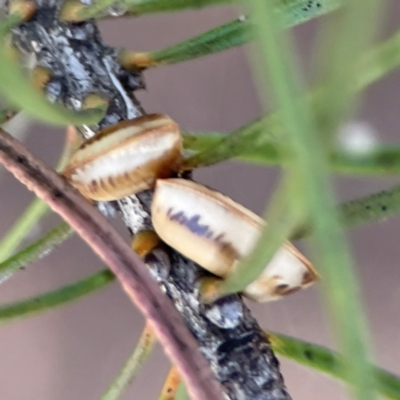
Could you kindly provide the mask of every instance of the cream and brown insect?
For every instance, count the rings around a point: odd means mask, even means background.
[[[264,222],[261,218],[234,201],[218,192],[214,191],[194,182],[181,179],[167,179],[157,181],[152,207],[152,222],[157,233],[163,241],[217,276],[224,277],[228,275],[235,264],[244,256],[250,253],[261,234]],[[256,301],[270,301],[308,286],[317,280],[317,274],[310,263],[293,245],[288,242],[278,251],[259,277],[244,290],[244,295]]]
[[[63,173],[66,178],[86,197],[98,201],[107,201],[119,199],[153,187],[157,179],[170,177],[178,169],[181,162],[181,151],[182,145],[181,136],[177,124],[166,115],[160,114],[153,114],[120,123],[107,129],[85,142],[73,155]]]
[[[83,195],[92,200],[104,201],[115,200],[156,186],[152,206],[152,221],[156,232],[163,241],[217,276],[225,278],[240,259],[251,252],[261,234],[264,224],[262,219],[228,197],[194,182],[182,179],[166,179],[180,169],[182,143],[178,125],[167,116],[160,114],[154,114],[117,124],[83,143],[73,155],[63,174]],[[257,279],[245,288],[244,295],[256,301],[267,301],[274,300],[308,286],[316,281],[318,275],[308,260],[288,241],[274,256]],[[139,235],[134,242],[136,250],[140,253],[152,246],[155,239],[154,234],[149,232]]]

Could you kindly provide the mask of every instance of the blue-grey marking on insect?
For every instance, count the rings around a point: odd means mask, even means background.
[[[198,214],[189,217],[182,212],[183,211],[179,211],[173,215],[173,210],[174,209],[170,208],[167,214],[171,221],[175,221],[181,224],[186,226],[190,231],[199,236],[203,236],[207,238],[213,238],[214,232],[210,230],[208,225],[203,225],[199,223],[201,216]]]
[[[117,124],[84,143],[71,160],[64,173],[74,186],[90,199],[97,200],[113,200],[151,188],[155,185],[152,206],[152,224],[157,235],[170,246],[217,276],[227,277],[239,260],[251,252],[265,224],[261,218],[226,196],[197,183],[185,179],[169,177],[178,171],[181,160],[181,136],[177,124],[164,114],[154,114]],[[276,299],[299,288],[304,288],[316,281],[318,275],[307,259],[290,243],[286,243],[277,253],[258,278],[244,289],[243,294],[256,301],[268,301]],[[135,163],[125,161],[135,159]]]

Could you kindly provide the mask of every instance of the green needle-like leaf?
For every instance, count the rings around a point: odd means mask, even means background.
[[[326,348],[294,338],[280,334],[274,333],[267,333],[267,336],[271,343],[273,349],[276,353],[303,365],[327,374],[352,384],[345,372],[343,368],[343,358],[338,354]],[[396,400],[400,399],[400,378],[381,369],[373,367],[373,371],[377,384],[377,388],[380,394],[386,398]]]
[[[89,124],[94,124],[98,122],[104,114],[105,108],[88,109],[79,111],[71,111],[58,105],[50,103],[45,97],[32,87],[29,80],[22,72],[18,64],[10,58],[5,49],[5,37],[8,33],[11,27],[19,21],[14,18],[0,23],[0,63],[0,89],[1,93],[10,103],[23,110],[27,114],[40,120],[54,124],[63,125],[76,124],[74,125]]]
[[[7,232],[0,242],[0,262],[6,260],[15,250],[26,236],[31,232],[33,228],[38,222],[49,210],[46,204],[39,199],[35,199],[26,209],[11,228]]]
[[[139,15],[149,13],[161,13],[173,11],[180,11],[188,9],[197,9],[232,2],[232,0],[123,0],[124,4],[128,9],[128,14]]]
[[[190,399],[186,388],[184,383],[182,382],[181,382],[178,387],[175,400],[188,400]]]
[[[177,44],[155,52],[139,53],[124,51],[120,55],[122,64],[127,67],[131,66],[145,68],[163,64],[172,64],[186,61],[216,53],[248,42],[254,38],[251,22],[244,17],[242,17]],[[337,9],[340,5],[341,1],[318,1],[311,2],[307,0],[299,1],[278,1],[272,12],[280,14],[287,28],[297,25]],[[316,6],[318,2],[321,6]]]
[[[375,46],[372,50],[368,50],[361,58],[360,64],[357,70],[355,90],[361,90],[367,87],[371,84],[381,79],[400,65],[400,30],[384,42]]]
[[[117,3],[123,15],[140,15],[150,13],[170,12],[181,11],[189,9],[196,9],[229,3],[237,3],[239,0],[120,0]],[[276,12],[280,12],[283,16],[283,20],[289,24],[293,24],[308,20],[317,15],[321,15],[337,8],[342,4],[342,0],[276,0],[273,9]],[[75,0],[70,0],[65,3],[61,15],[61,19],[68,20],[85,20],[89,18],[99,18],[107,15],[107,9],[117,2],[116,0],[98,0],[93,5],[87,6]]]
[[[199,133],[189,132],[184,135],[184,147],[188,150],[192,150],[200,154],[192,156],[185,161],[185,168],[194,167],[206,166],[226,160],[227,155],[225,142],[223,141],[228,140],[232,144],[230,158],[235,158],[236,160],[264,165],[277,165],[284,166],[290,158],[290,153],[284,144],[276,141],[271,142],[259,140],[262,135],[262,131],[257,130],[258,121],[253,131],[243,127],[250,133],[247,137],[249,139],[241,146],[233,144],[236,139],[240,143],[246,137],[235,133],[228,134],[213,132],[210,133],[206,132]],[[343,174],[364,175],[385,175],[400,174],[400,148],[391,146],[377,146],[369,151],[357,153],[340,150],[333,151],[330,157],[330,166],[332,170]],[[254,138],[259,141],[257,145],[249,145],[249,143],[254,143]],[[236,135],[232,140],[228,139],[229,135]],[[207,154],[212,154],[209,158]]]
[[[29,264],[40,258],[41,256],[49,254],[54,248],[56,246],[64,242],[67,238],[71,236],[73,232],[69,225],[63,222],[53,229],[46,235],[41,238],[34,243],[27,247],[10,258],[0,263],[0,281],[16,272],[16,271],[25,267]]]
[[[216,53],[228,49],[232,47],[239,46],[249,41],[253,38],[252,30],[250,29],[249,22],[243,18],[235,20],[187,40],[159,51],[146,53],[141,53],[131,52],[126,50],[121,52],[120,56],[121,64],[127,68],[134,67],[146,68],[164,64],[173,64],[190,60]]]
[[[350,152],[340,151],[333,152],[331,159],[331,164],[333,169],[338,172],[348,174],[390,175],[392,174],[400,174],[400,147],[378,146],[370,151],[364,153],[356,154]]]
[[[70,285],[64,286],[56,290],[21,301],[6,305],[0,306],[0,323],[45,311],[77,299],[103,287],[115,279],[114,275],[107,269],[105,269]]]
[[[320,68],[317,68],[320,81],[323,85],[323,89],[315,106],[318,116],[319,123],[323,128],[324,134],[327,140],[331,141],[340,126],[353,112],[357,103],[354,97],[354,83],[360,74],[359,67],[359,61],[369,47],[377,32],[384,7],[384,1],[368,0],[352,0],[347,2],[345,9],[335,18],[328,20],[326,24],[322,26],[319,45],[320,49],[319,60]]]
[[[233,157],[242,157],[247,160],[276,163],[279,155],[277,149],[281,150],[282,146],[278,146],[284,134],[280,113],[273,113],[263,119],[259,119],[236,130],[228,135],[221,137],[211,135],[206,139],[191,140],[190,136],[186,136],[186,147],[200,152],[186,160],[185,165],[189,168],[211,165],[227,160]],[[359,91],[382,78],[399,66],[400,62],[400,32],[398,32],[386,41],[365,53],[361,58],[352,90]],[[398,153],[396,148],[378,148],[368,154],[353,156],[341,153],[333,154],[332,161],[339,171],[347,172],[368,173],[397,173]],[[314,90],[313,94],[308,96],[314,109],[318,108],[319,95],[317,95],[320,91]],[[211,140],[208,147],[206,140]],[[277,146],[272,144],[277,142]]]
[[[128,385],[131,384],[151,354],[156,342],[156,337],[152,329],[148,323],[146,323],[145,327],[140,336],[139,341],[132,353],[129,357],[116,379],[112,383],[105,394],[101,398],[100,400],[119,400],[126,390]]]
[[[139,14],[159,12],[175,11],[179,11],[187,9],[195,9],[204,8],[209,6],[218,5],[231,2],[231,0],[125,0],[125,4],[126,4],[130,13],[135,14]]]
[[[346,202],[339,207],[339,211],[342,220],[346,227],[352,227],[364,223],[386,219],[396,215],[400,212],[400,186],[394,186],[394,187],[361,198]]]
[[[90,18],[99,18],[107,16],[107,9],[116,3],[121,11],[119,15],[139,15],[151,13],[178,11],[195,8],[197,9],[209,6],[232,2],[232,0],[121,0],[117,2],[116,0],[97,0],[93,4],[88,6],[76,0],[70,0],[65,2],[60,14],[60,19],[70,21],[79,21],[86,20]]]
[[[35,199],[26,209],[11,228],[10,228],[6,234],[0,241],[0,262],[5,260],[12,255],[12,254],[29,232],[31,232],[35,225],[37,225],[40,219],[44,217],[49,210],[49,208],[46,203],[39,199]],[[56,169],[58,171],[62,171],[67,163],[76,145],[77,138],[74,130],[67,130],[66,139],[62,153]]]
[[[394,187],[353,200],[343,203],[337,207],[338,213],[343,227],[348,228],[352,228],[364,224],[388,219],[400,214],[400,186],[394,186]],[[292,237],[293,240],[303,238],[312,234],[312,229],[309,224],[298,229]]]
[[[258,66],[258,71],[263,70],[268,71],[272,90],[275,95],[281,112],[282,122],[293,153],[293,166],[298,174],[309,217],[315,233],[316,264],[324,279],[325,293],[337,336],[344,355],[347,373],[355,388],[356,398],[364,400],[375,399],[374,381],[371,377],[367,340],[365,340],[366,328],[361,306],[357,298],[357,281],[352,270],[352,265],[346,244],[341,234],[340,224],[333,207],[333,195],[329,180],[327,153],[324,147],[326,144],[321,136],[308,103],[304,99],[295,68],[295,62],[288,45],[279,33],[278,21],[268,12],[268,6],[273,7],[273,1],[251,0],[252,13],[259,37],[261,38],[259,47],[263,69]],[[362,18],[364,7],[360,5],[360,14],[357,18]]]
[[[148,58],[154,65],[161,64],[172,64],[186,61],[216,53],[234,47],[239,46],[253,39],[253,35],[248,22],[244,18],[235,20],[180,43],[162,50],[154,52],[148,54]]]
[[[282,142],[283,134],[283,130],[282,123],[277,112],[264,118],[258,119],[251,123],[247,124],[231,133],[220,138],[215,137],[216,135],[209,135],[212,141],[211,145],[206,147],[203,139],[202,148],[198,154],[192,156],[185,160],[184,167],[189,169],[204,166],[212,165],[243,154],[252,155],[256,153],[259,154],[264,152],[260,148],[267,143],[270,147],[272,143],[277,143]],[[191,137],[185,136],[186,144]],[[196,142],[200,142],[200,138],[196,138]],[[190,145],[188,148],[196,149]]]

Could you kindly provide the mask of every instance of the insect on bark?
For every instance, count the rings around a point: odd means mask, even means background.
[[[261,234],[265,222],[254,213],[227,197],[198,183],[184,179],[171,177],[177,176],[182,159],[181,153],[182,141],[178,125],[165,114],[154,114],[122,122],[101,132],[96,136],[84,142],[72,157],[63,174],[84,196],[92,200],[103,201],[116,200],[154,187],[154,196],[152,206],[152,222],[156,233],[164,242],[218,277],[225,278],[240,259],[251,252]],[[318,275],[311,264],[291,243],[287,242],[274,256],[257,279],[244,289],[243,295],[258,302],[271,301],[309,286],[317,280]]]

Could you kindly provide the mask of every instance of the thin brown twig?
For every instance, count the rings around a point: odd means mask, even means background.
[[[144,264],[117,232],[101,214],[59,175],[53,170],[26,150],[21,143],[0,128],[0,161],[16,178],[33,191],[67,222],[71,225],[115,274],[127,293],[151,324],[159,340],[163,345],[166,352],[179,370],[180,375],[187,385],[193,399],[206,400],[214,400],[223,399],[222,391],[194,339],[184,324],[181,317],[171,302],[160,290],[155,281],[150,275]]]

